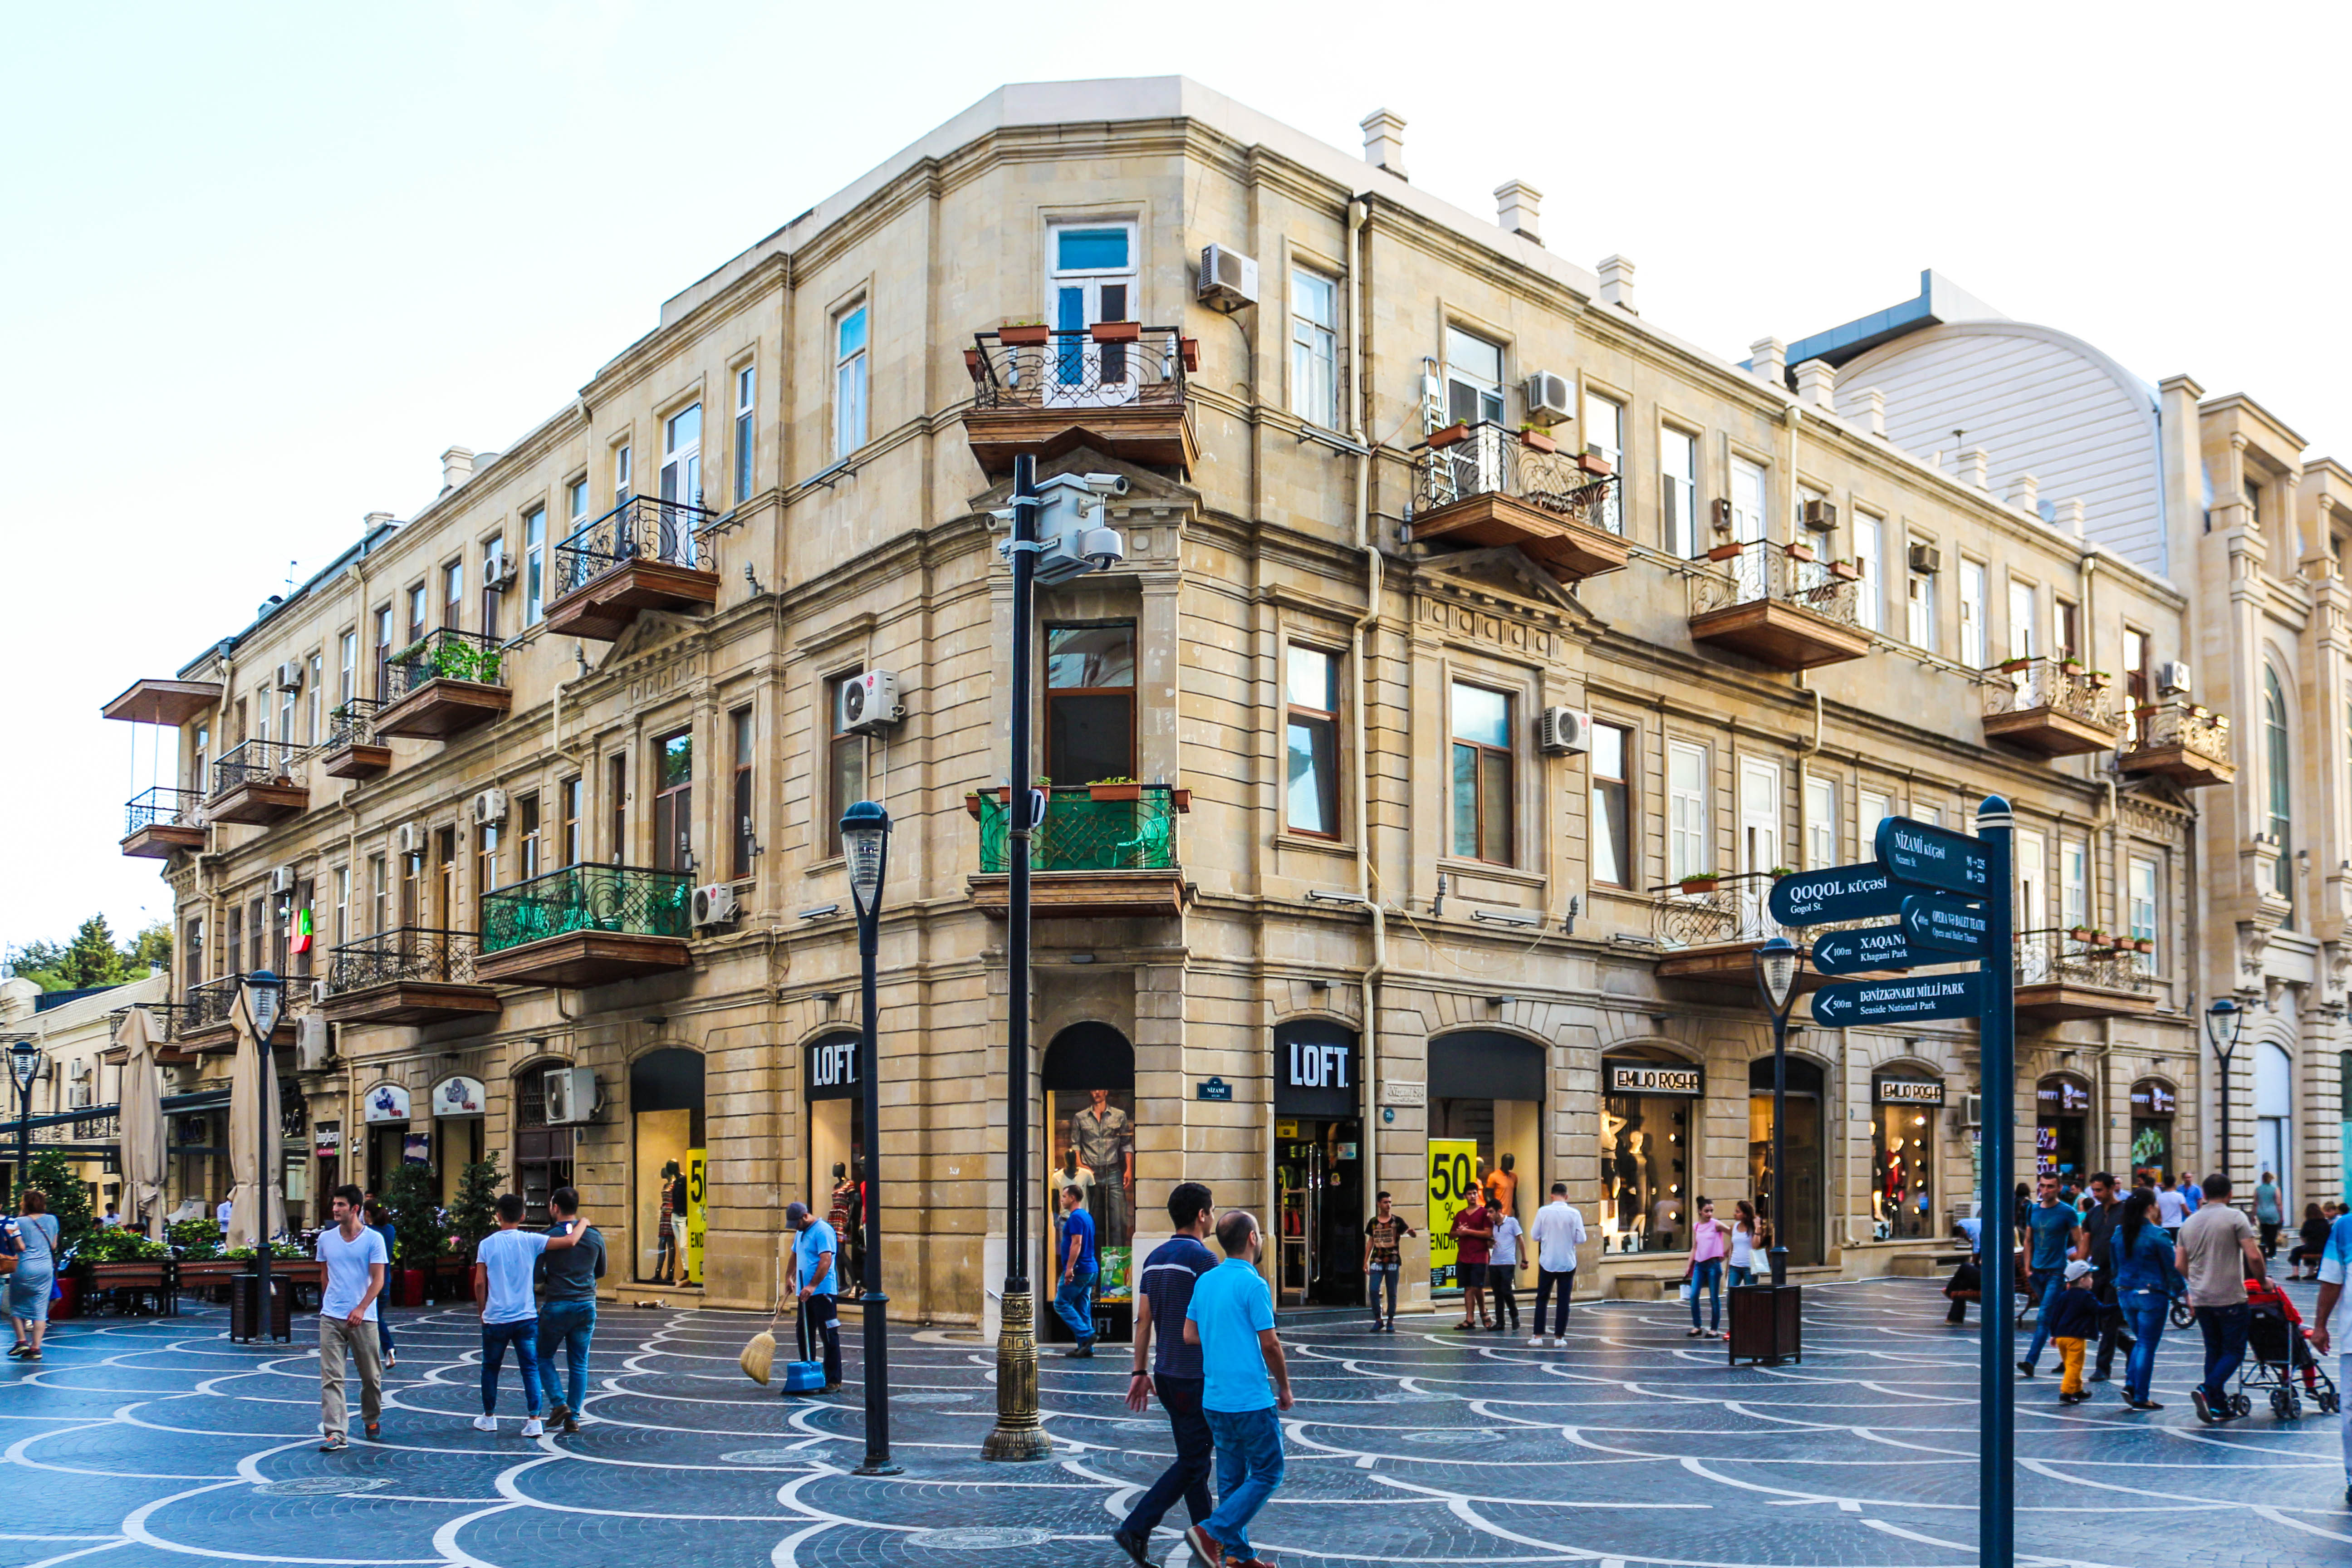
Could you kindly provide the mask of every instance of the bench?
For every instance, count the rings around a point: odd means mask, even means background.
[[[103,1301],[119,1313],[129,1316],[152,1300],[153,1316],[176,1316],[178,1310],[177,1265],[171,1259],[138,1259],[88,1264],[88,1310],[94,1313]]]

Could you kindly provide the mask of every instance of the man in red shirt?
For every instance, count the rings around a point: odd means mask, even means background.
[[[1493,1221],[1485,1203],[1473,1201],[1455,1215],[1450,1230],[1457,1244],[1457,1279],[1464,1289],[1465,1319],[1454,1327],[1459,1331],[1493,1327],[1486,1319],[1486,1284],[1491,1252]]]

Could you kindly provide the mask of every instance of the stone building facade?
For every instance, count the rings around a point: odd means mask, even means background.
[[[2171,1083],[2194,1055],[2189,815],[2173,796],[2113,787],[2085,760],[2125,741],[2112,681],[2059,655],[1992,671],[2011,601],[2141,629],[2168,658],[2189,635],[2175,585],[2116,556],[2072,600],[2085,552],[2034,514],[1899,447],[1769,354],[1732,365],[1639,315],[1625,261],[1588,271],[1546,247],[1536,192],[1509,184],[1490,223],[1409,184],[1395,117],[1373,116],[1359,160],[1182,79],[1004,88],[683,291],[562,411],[497,455],[451,450],[443,493],[408,519],[373,518],[361,542],[247,628],[108,707],[180,731],[181,776],[135,805],[125,852],[158,855],[179,903],[178,1070],[191,1088],[226,1071],[207,986],[262,968],[297,979],[280,1056],[315,1134],[313,1187],[495,1154],[531,1199],[569,1180],[613,1241],[617,1294],[754,1305],[772,1293],[782,1204],[826,1201],[873,1145],[853,1100],[857,962],[837,816],[870,795],[896,822],[880,939],[880,1152],[888,1294],[908,1318],[982,1321],[1003,1269],[1005,983],[1003,860],[1013,624],[1001,519],[1020,453],[1047,476],[1117,476],[1088,523],[1120,532],[1125,559],[1040,589],[1036,768],[1053,781],[1037,882],[1034,1236],[1055,1184],[1079,1184],[1116,1247],[1139,1236],[1181,1178],[1265,1214],[1284,1300],[1360,1300],[1363,1215],[1383,1188],[1409,1216],[1408,1298],[1447,1289],[1450,1195],[1497,1171],[1524,1215],[1559,1180],[1592,1223],[1586,1287],[1643,1294],[1679,1274],[1696,1200],[1759,1193],[1770,1042],[1751,975],[1776,871],[1866,858],[1884,816],[1960,825],[1993,792],[2070,868],[2081,918],[2021,944],[2021,1024],[2101,1108],[2067,1102],[2068,1163],[2124,1163],[2133,1086]],[[1974,1026],[1797,1031],[1785,1230],[1801,1265],[1858,1276],[1932,1252],[1971,1196]],[[1116,1254],[1102,1313],[1123,1323]],[[666,1223],[683,1179],[688,1237]]]

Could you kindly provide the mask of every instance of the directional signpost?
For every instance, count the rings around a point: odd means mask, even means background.
[[[1980,803],[1976,837],[1906,818],[1885,818],[1877,828],[1872,862],[1786,876],[1773,885],[1769,910],[1777,922],[1790,928],[1895,916],[1896,924],[1823,933],[1811,942],[1813,966],[1823,974],[1878,973],[1927,965],[1975,964],[1971,969],[1827,984],[1812,994],[1812,1019],[1825,1028],[1971,1016],[1980,1020],[1983,1266],[1988,1280],[2007,1279],[2011,1270],[2005,1190],[2012,1161],[2014,1059],[2011,810],[1997,795]],[[1989,1290],[1980,1347],[1979,1562],[1981,1568],[2011,1568],[2013,1563],[2013,1323],[2005,1291]]]

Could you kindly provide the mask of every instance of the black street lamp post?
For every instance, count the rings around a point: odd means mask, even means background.
[[[1773,1032],[1773,1120],[1770,1151],[1770,1174],[1772,1245],[1768,1253],[1771,1281],[1776,1290],[1786,1283],[1788,1248],[1784,1240],[1789,1206],[1785,1193],[1786,1036],[1801,960],[1800,952],[1784,937],[1775,937],[1759,945],[1754,956],[1759,991],[1771,1018]]]
[[[2205,1017],[2206,1033],[2221,1068],[2216,1097],[2219,1113],[2218,1171],[2226,1177],[2230,1171],[2230,1100],[2231,1062],[2244,1026],[2247,1010],[2231,996],[2225,995],[2218,997],[2208,1007]]]
[[[18,1094],[17,1132],[16,1163],[18,1207],[24,1189],[28,1185],[31,1131],[31,1089],[40,1068],[43,1053],[36,1038],[19,1036],[9,1046],[9,1066]]]
[[[276,1070],[272,1038],[282,1002],[283,982],[270,971],[259,971],[244,977],[247,1010],[255,1034],[257,1059],[257,1143],[255,1300],[252,1331],[255,1341],[268,1341],[274,1322],[271,1294],[271,1215],[268,1205],[271,1141],[277,1120]]]
[[[879,1225],[881,1173],[878,1080],[877,976],[880,898],[887,867],[890,819],[886,809],[873,801],[858,801],[845,813],[840,826],[858,927],[861,975],[860,1043],[858,1074],[865,1136],[862,1214],[862,1293],[866,1449],[857,1475],[878,1476],[902,1473],[890,1458],[887,1315],[887,1299],[883,1290]]]

